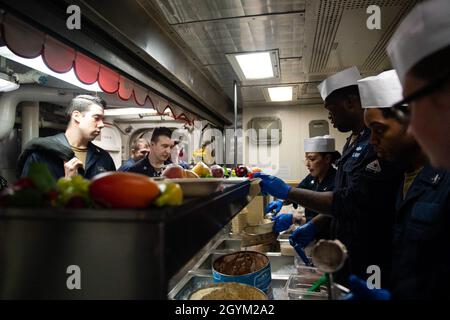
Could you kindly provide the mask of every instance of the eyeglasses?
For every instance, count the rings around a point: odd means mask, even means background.
[[[442,88],[446,82],[450,77],[450,72],[440,77],[437,78],[415,92],[414,92],[400,101],[391,106],[391,108],[397,119],[401,122],[405,123],[409,122],[410,116],[409,112],[405,112],[405,111],[401,109],[405,109],[404,107],[409,105],[413,101],[428,95]]]

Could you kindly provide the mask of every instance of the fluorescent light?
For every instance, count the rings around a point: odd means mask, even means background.
[[[0,92],[7,92],[15,90],[19,88],[20,86],[20,85],[12,81],[10,81],[10,76],[2,73],[0,75]]]
[[[274,102],[287,101],[292,101],[293,99],[293,90],[292,86],[288,86],[290,87],[277,87],[267,88],[270,98],[270,100]]]
[[[246,79],[259,79],[270,78],[275,77],[272,68],[272,64],[270,54],[269,52],[258,52],[260,53],[240,54],[235,56],[238,63]]]
[[[107,116],[112,116],[131,115],[136,115],[140,114],[151,115],[156,115],[157,113],[158,112],[154,109],[150,108],[114,108],[110,109],[105,109],[104,111],[104,115]]]
[[[12,52],[5,46],[0,47],[0,55],[6,58],[14,61],[51,76],[83,89],[94,92],[103,92],[96,81],[94,84],[88,85],[84,84],[78,80],[74,72],[73,67],[69,72],[65,73],[57,73],[48,68],[43,61],[41,56],[31,59],[23,58],[16,55]]]
[[[270,50],[272,51],[259,52],[226,54],[226,57],[237,75],[241,81],[265,79],[274,78],[278,78],[280,73],[279,68],[278,50]]]

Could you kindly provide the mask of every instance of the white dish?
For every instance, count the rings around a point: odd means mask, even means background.
[[[183,195],[186,197],[196,197],[205,196],[217,191],[222,183],[222,179],[208,178],[203,179],[199,178],[182,178],[178,179],[165,179],[165,181],[169,181],[171,182],[178,183],[181,187],[183,191]]]
[[[169,181],[174,183],[178,183],[181,187],[183,191],[183,195],[186,197],[199,197],[208,195],[221,189],[222,185],[230,184],[234,184],[242,182],[246,180],[246,178],[237,178],[239,179],[231,178],[178,178],[176,179],[165,179],[161,182],[165,181]]]

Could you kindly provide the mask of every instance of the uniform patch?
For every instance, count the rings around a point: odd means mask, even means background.
[[[439,174],[436,174],[435,176],[431,178],[431,183],[435,185],[437,185],[439,182],[441,178]]]
[[[381,168],[380,164],[378,160],[374,160],[374,161],[370,163],[366,166],[366,170],[372,172],[377,173],[381,172]]]

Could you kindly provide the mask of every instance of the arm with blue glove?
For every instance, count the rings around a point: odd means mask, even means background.
[[[330,213],[333,196],[333,192],[319,192],[297,188],[293,188],[285,183],[284,181],[276,177],[262,173],[255,173],[253,177],[261,179],[260,185],[262,193],[266,195],[269,194],[279,199],[287,199],[299,204],[306,208],[321,213],[328,214]]]
[[[265,211],[266,214],[272,212],[276,214],[280,212],[283,205],[283,201],[281,200],[275,200],[273,201],[272,201],[266,206]]]
[[[312,242],[317,234],[317,230],[313,222],[309,220],[309,222],[301,226],[294,231],[289,238],[290,243],[293,247],[302,260],[304,261],[305,265],[310,265],[310,262],[303,250],[308,244]]]
[[[388,290],[382,289],[368,289],[367,282],[358,277],[352,274],[349,279],[349,287],[352,293],[347,294],[344,298],[344,300],[391,300],[391,294]]]
[[[280,214],[272,218],[272,221],[274,221],[273,230],[273,232],[279,233],[288,229],[294,222],[294,218],[293,214],[285,213],[287,214]]]

